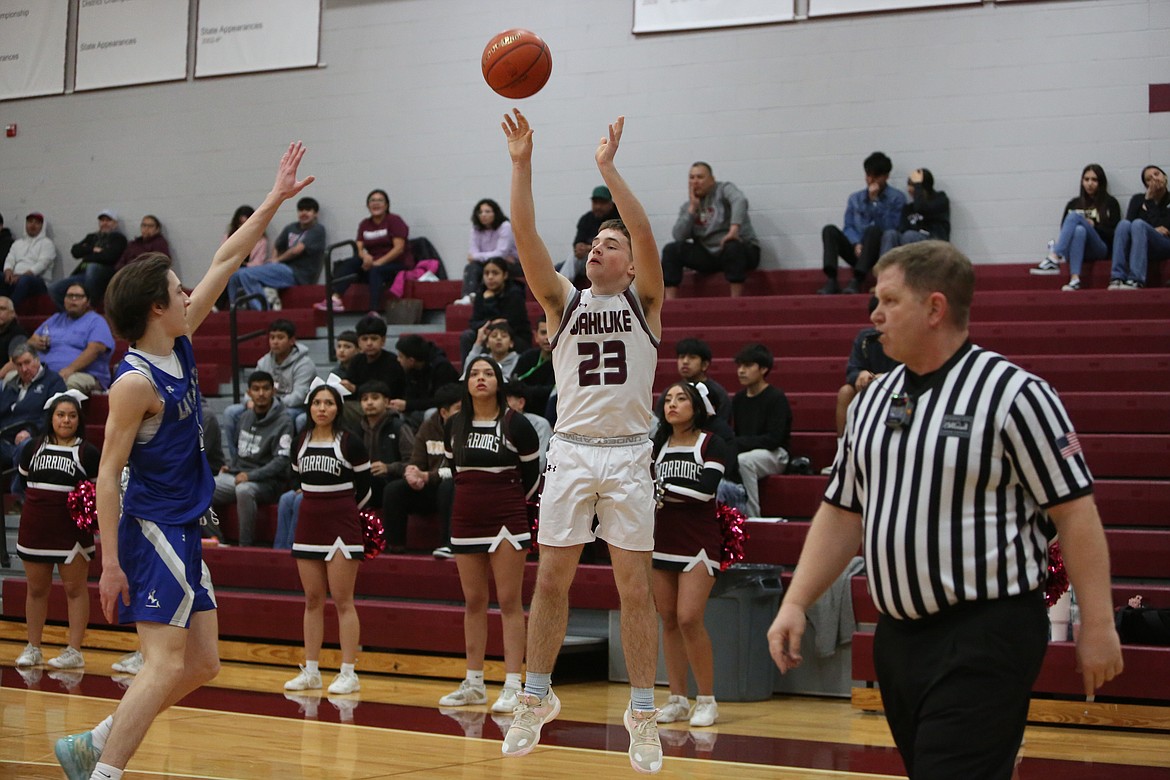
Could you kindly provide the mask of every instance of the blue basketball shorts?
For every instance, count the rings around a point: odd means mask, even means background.
[[[119,624],[131,624],[141,621],[162,623],[188,629],[192,613],[217,609],[209,571],[202,559],[202,544],[198,520],[182,525],[164,525],[124,515],[119,527],[119,562],[129,582],[131,604],[127,607],[120,598],[117,603]]]

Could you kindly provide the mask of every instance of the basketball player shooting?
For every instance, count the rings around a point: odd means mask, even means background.
[[[217,675],[219,669],[217,616],[211,580],[201,554],[200,519],[211,503],[213,481],[203,448],[201,400],[191,338],[283,202],[299,194],[315,177],[297,180],[297,170],[305,150],[299,142],[290,145],[281,159],[274,187],[254,214],[220,246],[202,280],[188,297],[165,255],[150,253],[115,274],[105,295],[106,312],[116,334],[132,343],[130,351],[118,367],[109,395],[109,411],[101,463],[105,475],[119,475],[128,462],[131,474],[120,509],[118,479],[102,478],[97,483],[97,509],[102,541],[101,605],[107,620],[136,625],[145,664],[112,715],[90,731],[58,739],[54,752],[70,780],[118,780],[157,714]]]
[[[648,437],[664,288],[657,248],[646,213],[613,162],[623,133],[624,116],[610,124],[595,153],[596,164],[624,220],[605,221],[592,243],[585,268],[591,287],[581,292],[556,271],[546,246],[536,231],[531,175],[533,132],[525,116],[516,109],[502,121],[512,162],[511,214],[514,234],[526,281],[545,312],[552,338],[554,370],[558,379],[557,423],[548,454],[539,525],[540,561],[536,588],[530,611],[525,688],[502,747],[504,755],[522,756],[537,745],[542,726],[556,717],[561,706],[549,683],[567,626],[568,593],[584,545],[599,537],[607,542],[621,601],[621,632],[632,698],[622,717],[631,739],[629,753],[632,767],[643,774],[660,771],[662,760],[653,695],[657,653],[657,622],[652,593],[651,561],[655,504]],[[591,528],[595,513],[599,522],[595,533]]]

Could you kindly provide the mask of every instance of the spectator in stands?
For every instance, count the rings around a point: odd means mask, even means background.
[[[740,475],[747,499],[747,515],[760,516],[759,480],[769,475],[783,473],[789,459],[788,447],[792,424],[791,408],[783,391],[769,383],[767,378],[774,365],[774,359],[770,351],[762,344],[748,344],[736,356],[737,374],[742,388],[732,399],[734,443]]]
[[[714,697],[714,674],[712,646],[704,624],[706,604],[722,559],[723,536],[716,505],[716,490],[734,451],[717,436],[705,431],[709,403],[694,384],[684,380],[670,385],[663,394],[665,422],[653,436],[656,480],[661,494],[655,520],[653,564],[653,584],[657,609],[663,621],[663,645],[671,696],[656,718],[660,724],[689,719],[691,727],[713,726],[719,714]],[[698,696],[693,712],[687,699],[688,666],[695,677]]]
[[[500,257],[508,262],[512,274],[522,276],[510,222],[496,201],[484,197],[477,203],[472,213],[468,260],[464,270],[461,297],[455,304],[470,304],[481,284],[483,265],[489,258]]]
[[[358,511],[370,501],[369,458],[359,438],[341,428],[342,386],[318,380],[307,399],[313,425],[300,435],[295,450],[294,469],[304,493],[302,518],[297,523],[292,551],[306,596],[304,623],[306,663],[298,676],[285,683],[285,690],[298,691],[322,688],[318,664],[324,629],[324,610],[326,595],[332,596],[337,612],[342,659],[341,670],[327,689],[330,694],[350,694],[361,690],[355,667],[360,641],[360,623],[354,604],[354,588],[359,563],[364,557],[364,534]]]
[[[382,509],[383,490],[390,481],[402,478],[413,452],[414,430],[400,413],[390,406],[389,388],[382,381],[374,380],[360,386],[359,391],[362,414],[358,427],[353,432],[361,439],[370,457],[370,486],[372,491],[371,506]],[[390,551],[396,553],[405,552],[405,545],[390,543]]]
[[[717,182],[708,162],[694,162],[688,173],[688,200],[680,208],[678,218],[672,230],[673,241],[663,248],[662,261],[666,298],[675,298],[686,267],[705,273],[722,271],[730,286],[730,297],[741,297],[747,272],[759,266],[760,248],[750,220],[748,198],[733,184],[726,181]]]
[[[538,435],[539,441],[540,466],[542,474],[547,458],[547,453],[552,434],[551,424],[541,415],[533,413],[527,411],[528,388],[522,382],[513,381],[505,383],[505,394],[508,407],[517,413],[524,414]]]
[[[267,235],[265,232],[256,243],[243,267],[253,267],[263,265],[271,261]],[[234,213],[221,240],[221,244],[227,240],[254,212],[254,208],[246,204],[238,207]],[[226,288],[216,303],[217,310],[228,310],[230,302]],[[266,296],[269,289],[276,293],[275,288],[265,287]]]
[[[44,215],[39,212],[32,212],[26,217],[25,237],[13,242],[5,254],[4,273],[3,281],[0,285],[0,294],[11,297],[14,306],[20,308],[25,300],[47,292],[47,284],[51,277],[57,253],[56,248],[46,234]]]
[[[44,405],[52,395],[65,392],[67,388],[63,379],[53,371],[42,365],[37,351],[34,346],[26,341],[17,341],[10,349],[9,356],[18,374],[6,383],[0,391],[0,468],[8,468],[18,463],[21,451],[30,438],[41,435],[45,432]]]
[[[876,150],[863,161],[866,188],[849,195],[845,212],[843,229],[833,225],[826,225],[822,231],[823,255],[823,270],[829,281],[818,290],[818,294],[836,294],[842,291],[837,280],[838,257],[853,268],[853,278],[844,289],[845,294],[862,292],[869,272],[879,257],[883,232],[899,228],[903,208],[907,202],[905,194],[887,185],[893,162],[882,152]]]
[[[446,423],[445,454],[455,472],[455,494],[451,525],[451,548],[454,552],[466,605],[464,624],[467,672],[458,689],[438,700],[442,707],[487,704],[484,680],[484,656],[488,635],[489,571],[493,580],[503,628],[505,683],[491,711],[510,714],[519,704],[526,637],[522,590],[527,552],[532,543],[526,501],[535,499],[540,472],[537,434],[523,414],[510,411],[505,399],[504,376],[499,365],[483,356],[473,359],[466,373],[461,411]]]
[[[359,353],[351,359],[342,380],[346,389],[352,392],[369,381],[380,380],[387,385],[391,398],[401,398],[405,397],[406,381],[405,373],[395,354],[385,349],[386,331],[386,323],[381,317],[374,315],[366,315],[359,320],[355,328],[358,338]]]
[[[226,464],[220,425],[217,416],[209,406],[206,398],[202,398],[202,407],[204,447],[209,466],[213,475],[218,474]]]
[[[437,514],[442,527],[441,544],[435,551],[435,557],[451,558],[452,554],[449,545],[451,507],[454,491],[451,471],[444,459],[444,426],[447,420],[461,408],[463,389],[459,383],[440,386],[435,395],[436,413],[426,418],[415,436],[411,457],[401,479],[390,480],[384,488],[382,499],[383,518],[388,542],[392,547],[406,548],[408,514]]]
[[[459,372],[439,346],[417,334],[403,334],[396,343],[397,358],[405,377],[405,391],[402,397],[390,399],[390,405],[395,411],[405,414],[414,428],[421,424],[424,413],[435,407],[435,395],[438,388],[459,380]]]
[[[25,341],[25,332],[16,316],[15,309],[11,299],[0,295],[0,354],[7,358],[12,343],[16,340]],[[15,369],[10,359],[0,369],[0,382],[4,382]]]
[[[1167,176],[1161,168],[1155,165],[1148,165],[1143,169],[1141,178],[1146,190],[1131,197],[1125,218],[1116,227],[1113,245],[1111,279],[1108,289],[1140,289],[1145,286],[1149,259],[1158,262],[1170,256],[1170,195],[1167,191]]]
[[[552,350],[546,315],[542,313],[538,318],[534,338],[534,346],[520,355],[512,377],[526,386],[527,391],[528,406],[532,411],[543,416],[551,393],[556,384],[552,360]]]
[[[880,332],[871,325],[861,329],[855,338],[847,363],[845,372],[846,382],[838,391],[835,416],[836,434],[839,440],[844,434],[848,410],[855,397],[860,396],[873,381],[897,367],[899,363],[886,355],[880,341]],[[868,307],[871,317],[878,304],[877,296],[871,296]],[[822,469],[822,474],[830,474],[833,466],[830,464]]]
[[[68,621],[68,645],[58,656],[48,661],[49,666],[58,669],[78,669],[85,665],[80,650],[88,621],[90,600],[87,584],[89,565],[95,550],[94,533],[79,529],[67,505],[68,493],[85,480],[96,481],[100,457],[99,449],[84,440],[84,418],[80,403],[87,397],[75,391],[48,399],[44,434],[26,447],[19,465],[20,474],[29,482],[18,533],[17,551],[23,563],[28,585],[25,602],[28,643],[16,661],[17,668],[42,664],[41,641],[48,610],[53,568],[57,566],[66,594]]]
[[[522,351],[531,345],[531,327],[527,312],[526,291],[523,285],[511,279],[508,262],[501,258],[492,258],[484,262],[482,285],[473,302],[473,309],[468,329],[463,332],[460,339],[461,361],[465,360],[477,338],[481,327],[488,322],[503,319],[510,325],[514,341]]]
[[[255,370],[269,374],[273,380],[275,397],[281,402],[280,407],[293,424],[294,434],[302,430],[306,420],[304,402],[313,379],[317,377],[317,368],[306,345],[297,342],[295,324],[288,319],[275,319],[269,324],[267,334],[269,351],[259,359]],[[252,407],[251,400],[244,403],[229,405],[224,411],[224,427],[230,455],[236,456],[235,446],[239,427],[239,420],[245,409]]]
[[[366,203],[370,215],[359,223],[356,240],[357,254],[337,264],[334,270],[334,278],[355,274],[357,279],[367,282],[369,287],[369,310],[380,311],[383,290],[392,283],[399,272],[413,268],[414,262],[409,243],[409,228],[400,216],[390,212],[390,197],[384,190],[376,189],[368,194]],[[344,311],[342,296],[354,280],[350,279],[335,284],[332,305],[333,311]],[[316,309],[328,309],[328,301],[315,304]]]
[[[358,351],[358,337],[355,331],[351,330],[346,330],[337,335],[335,339],[335,352],[338,363],[335,372],[340,376],[344,376],[350,361]]]
[[[307,285],[315,283],[319,275],[326,248],[326,230],[318,221],[319,205],[313,197],[302,197],[297,202],[297,221],[286,225],[278,235],[274,246],[276,253],[269,263],[244,267],[234,273],[228,283],[229,300],[234,300],[242,295],[265,294],[265,288],[284,289],[297,285]],[[263,305],[259,299],[249,302],[249,308],[262,309]]]
[[[3,216],[0,214],[0,256],[6,258],[11,247],[15,240],[11,231],[4,224]]]
[[[1099,164],[1089,164],[1083,169],[1079,195],[1066,203],[1058,238],[1050,244],[1048,255],[1030,273],[1040,275],[1054,275],[1060,272],[1059,266],[1068,258],[1070,269],[1070,281],[1061,288],[1066,291],[1077,291],[1081,289],[1081,273],[1084,261],[1109,257],[1115,230],[1120,218],[1120,207],[1116,199],[1109,194],[1106,174]]]
[[[950,209],[949,200],[945,192],[934,190],[934,177],[929,169],[919,168],[911,173],[907,181],[907,203],[903,206],[900,220],[896,229],[883,231],[880,253],[882,255],[896,246],[926,240],[950,241]]]
[[[64,298],[70,284],[83,283],[90,300],[97,306],[102,304],[106,287],[115,272],[115,267],[127,247],[127,239],[119,229],[117,213],[110,209],[104,209],[98,215],[99,229],[72,246],[71,255],[80,261],[71,274],[49,286],[49,293],[60,310],[64,308]]]
[[[569,258],[556,266],[557,270],[572,281],[577,287],[588,287],[588,282],[585,272],[587,258],[593,241],[600,229],[602,222],[621,218],[608,187],[601,185],[594,188],[591,193],[591,209],[579,218],[574,236],[572,253]]]
[[[67,289],[64,300],[65,310],[51,316],[36,329],[29,341],[44,357],[44,364],[65,380],[67,387],[87,394],[108,389],[110,382],[110,356],[114,348],[114,338],[106,319],[90,309],[89,300],[84,285],[74,282]]]
[[[699,338],[690,337],[679,340],[676,345],[677,365],[680,378],[693,384],[701,382],[705,384],[716,410],[715,416],[730,425],[732,412],[731,397],[723,387],[708,376],[708,372],[712,359],[712,352],[710,346]],[[665,420],[663,413],[665,393],[659,397],[654,410],[655,417],[659,420]]]
[[[510,376],[514,372],[520,356],[513,348],[513,342],[511,330],[505,321],[496,321],[489,323],[485,323],[479,330],[476,341],[464,362],[465,371],[477,357],[487,355],[500,365],[506,376]]]
[[[275,397],[273,376],[263,371],[256,371],[248,376],[248,395],[252,406],[240,415],[236,451],[228,464],[215,478],[214,505],[223,506],[234,501],[236,505],[240,546],[250,546],[254,544],[257,504],[276,502],[288,481],[293,428],[292,422],[284,412],[280,400]]]
[[[163,235],[160,221],[156,216],[148,214],[143,217],[140,224],[140,235],[129,242],[115,266],[116,271],[133,262],[145,253],[154,252],[170,257],[170,249],[169,244]]]

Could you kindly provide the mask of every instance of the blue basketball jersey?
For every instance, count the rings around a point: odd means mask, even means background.
[[[201,398],[193,350],[190,340],[183,336],[175,340],[174,353],[181,368],[182,378],[172,376],[138,354],[131,352],[118,364],[114,380],[129,372],[136,371],[150,377],[164,405],[158,429],[148,441],[143,442],[137,436],[129,457],[130,474],[123,502],[123,514],[148,520],[160,525],[177,525],[191,522],[201,517],[211,504],[214,483],[204,451]]]

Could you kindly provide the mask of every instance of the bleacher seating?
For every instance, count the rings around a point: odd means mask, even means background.
[[[1059,277],[1030,276],[1025,265],[978,267],[971,340],[1002,353],[1052,383],[1073,418],[1096,481],[1095,493],[1112,557],[1113,597],[1117,607],[1139,592],[1150,605],[1170,607],[1170,421],[1170,290],[1152,285],[1167,269],[1154,269],[1149,290],[1125,293],[1104,291],[1108,264],[1094,263],[1083,276],[1089,289],[1078,293],[1059,292]],[[747,283],[748,297],[732,302],[722,277],[687,274],[677,301],[668,302],[663,313],[664,333],[655,378],[656,392],[678,376],[672,345],[685,335],[705,338],[717,355],[710,374],[733,394],[739,388],[732,356],[745,342],[762,341],[778,358],[771,380],[786,391],[794,411],[793,454],[809,456],[816,468],[830,463],[835,451],[834,410],[848,351],[856,332],[867,324],[866,296],[813,296],[823,277],[814,270],[753,272]],[[454,565],[425,556],[387,555],[363,564],[358,582],[364,643],[443,655],[462,653],[461,595]],[[300,640],[300,583],[287,551],[208,547],[206,556],[221,594],[221,622],[225,636],[289,642]],[[761,484],[762,514],[785,522],[753,522],[748,525],[747,561],[782,565],[789,577],[827,481],[823,476],[776,475]],[[1146,704],[1170,704],[1170,678],[1163,674],[1170,650],[1127,648],[1127,673],[1100,693]],[[459,335],[470,317],[471,307],[451,304],[459,295],[458,281],[423,283],[407,282],[405,296],[421,299],[430,316],[445,315],[444,329],[425,334],[457,361]],[[195,339],[204,393],[213,394],[229,377],[226,314],[211,315]],[[323,324],[327,315],[310,307],[325,296],[321,286],[282,290],[283,312],[243,314],[240,330],[260,329],[275,316],[291,318],[304,334]],[[1055,643],[1035,689],[1038,694],[1068,696],[1081,693],[1071,645]],[[863,626],[853,643],[854,678],[872,681],[871,635],[866,629],[877,617],[861,576],[853,579],[854,613]],[[618,602],[606,567],[585,566],[578,575],[570,601],[575,608],[612,609]],[[435,542],[433,521],[412,517],[411,547],[424,550]],[[104,429],[105,399],[99,396],[87,408],[90,435],[97,440]],[[24,606],[20,578],[4,582],[6,612],[18,615]],[[366,286],[353,285],[344,298],[348,311],[365,311]],[[246,365],[267,350],[262,338],[240,348]],[[275,509],[263,511],[258,538],[269,539],[275,526]],[[492,615],[488,655],[501,655],[497,612]],[[55,595],[49,619],[64,620],[64,602]],[[531,592],[535,564],[529,564],[525,582],[526,600]],[[222,519],[231,537],[234,509]],[[424,615],[428,631],[410,631]],[[530,315],[534,321],[541,309],[530,298]]]

